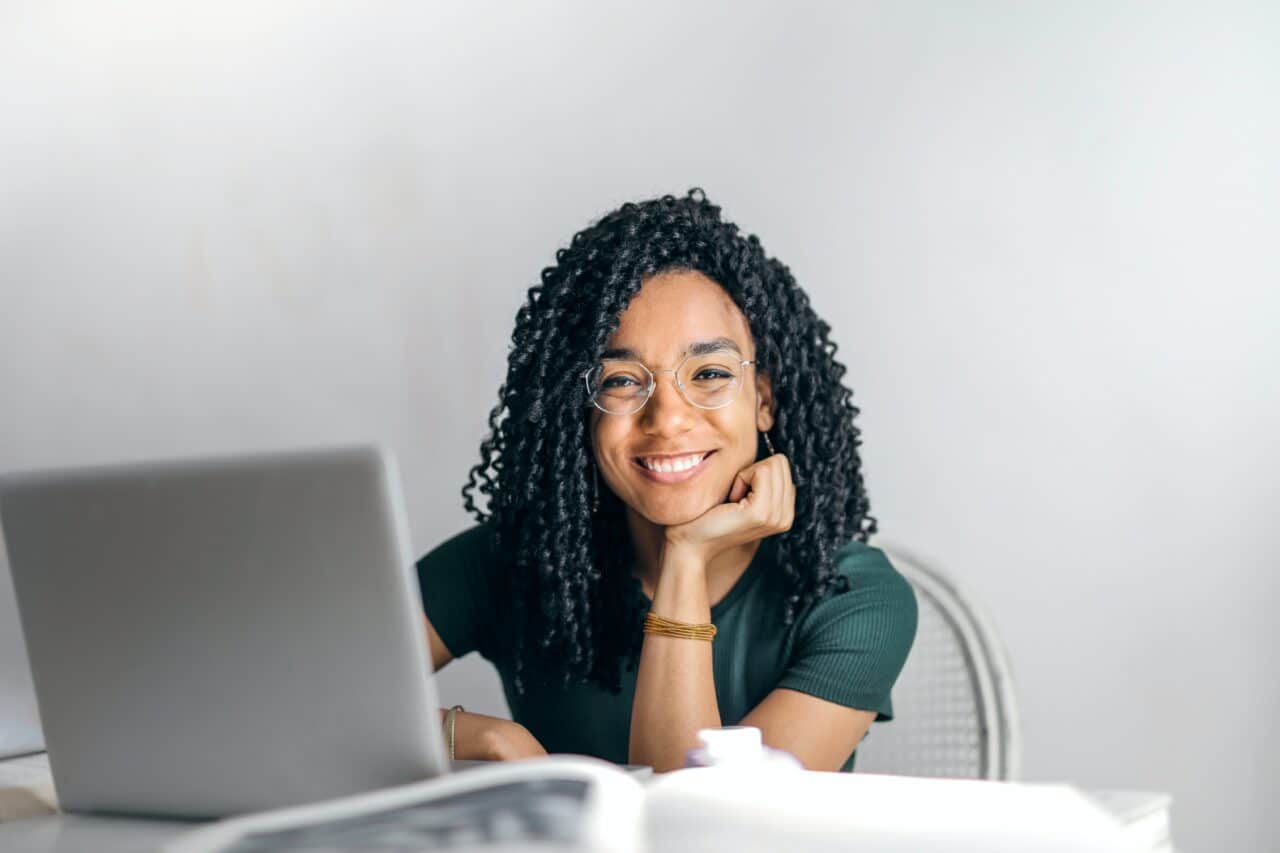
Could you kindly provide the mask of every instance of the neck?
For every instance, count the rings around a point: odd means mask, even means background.
[[[662,562],[665,543],[665,526],[654,523],[629,508],[625,511],[633,547],[634,559],[632,572],[641,582],[645,594],[652,598],[662,574]],[[726,595],[749,566],[763,540],[759,539],[722,551],[711,559],[705,567],[710,604],[714,605]]]

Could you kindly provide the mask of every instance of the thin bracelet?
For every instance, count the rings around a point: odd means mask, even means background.
[[[448,709],[446,716],[446,736],[449,753],[449,757],[451,761],[455,759],[455,738],[456,716],[457,712],[466,710],[460,705],[454,705]]]
[[[643,632],[682,638],[711,641],[716,633],[716,626],[711,623],[687,623],[666,619],[649,611],[644,619]]]

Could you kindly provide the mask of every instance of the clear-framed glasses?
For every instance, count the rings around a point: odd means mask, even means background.
[[[737,398],[743,385],[743,375],[747,366],[755,364],[755,360],[737,360],[720,351],[702,355],[689,355],[675,368],[652,371],[639,361],[607,359],[590,368],[583,374],[590,402],[602,411],[610,414],[625,415],[637,412],[646,404],[656,387],[656,373],[673,372],[677,389],[685,400],[695,407],[711,410],[729,405]]]

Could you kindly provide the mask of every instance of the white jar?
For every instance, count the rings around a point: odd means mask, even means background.
[[[763,744],[761,732],[757,727],[740,725],[699,729],[698,736],[700,746],[688,750],[686,754],[685,767],[753,767],[772,770],[803,770],[803,764],[787,751],[768,747]]]

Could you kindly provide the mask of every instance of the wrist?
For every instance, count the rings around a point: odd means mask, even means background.
[[[501,731],[496,728],[489,728],[482,732],[478,744],[480,756],[486,760],[496,761],[507,759],[506,739]]]
[[[698,544],[677,541],[665,540],[661,552],[659,560],[662,573],[677,572],[684,574],[705,574],[709,559],[702,546]]]
[[[486,758],[490,760],[507,761],[539,755],[546,755],[545,751],[522,724],[511,721],[499,721],[501,723],[485,731],[482,741],[482,748]]]
[[[710,605],[705,561],[697,554],[674,549],[662,555],[660,575],[655,586],[650,608],[653,613],[666,619],[695,624],[702,624],[709,621]]]

